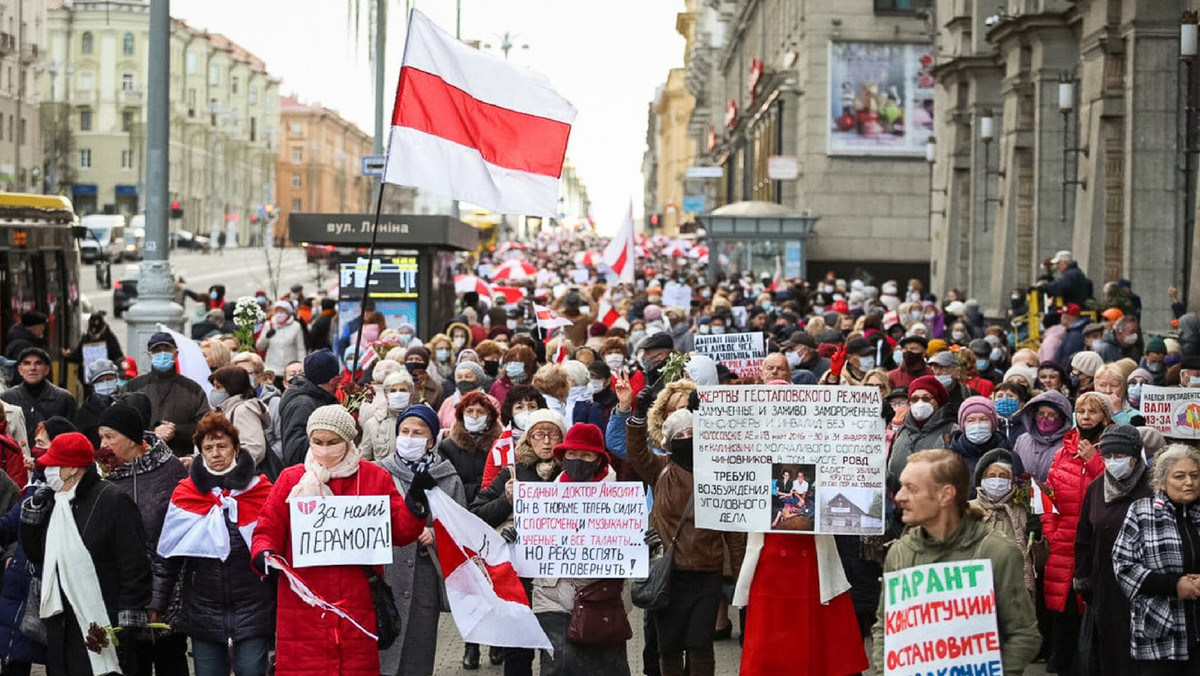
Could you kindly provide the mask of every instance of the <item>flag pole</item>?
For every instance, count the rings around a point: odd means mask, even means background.
[[[365,303],[369,295],[370,283],[377,241],[384,191],[387,183],[381,179],[376,205],[370,245],[368,255],[368,261],[364,285],[363,294],[360,300],[360,327],[357,333],[354,354],[354,363],[350,368],[350,375],[352,382],[357,379],[355,374],[361,364],[361,347],[365,318]]]

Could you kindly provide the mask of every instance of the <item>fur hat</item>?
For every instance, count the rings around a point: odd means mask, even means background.
[[[306,435],[310,436],[314,430],[323,430],[332,432],[348,442],[353,443],[357,435],[357,427],[354,419],[348,411],[339,404],[330,404],[316,409],[309,417],[306,427]]]

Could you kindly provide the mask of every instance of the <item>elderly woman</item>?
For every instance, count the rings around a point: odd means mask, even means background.
[[[394,596],[401,618],[401,635],[393,645],[380,652],[381,673],[390,676],[429,676],[434,673],[434,663],[437,650],[438,617],[442,609],[443,579],[435,560],[437,555],[430,521],[414,542],[393,549],[393,564],[385,567],[385,576]],[[444,492],[457,502],[465,506],[465,493],[455,467],[435,450],[438,423],[435,411],[424,405],[414,405],[399,415],[393,445],[396,450],[379,464],[391,474],[397,490],[407,494],[416,474],[427,472]]]
[[[499,409],[493,405],[490,396],[481,391],[477,390],[464,395],[455,409],[455,421],[438,446],[438,453],[451,463],[462,483],[468,504],[473,500],[481,488],[482,477],[489,453],[502,432]]]
[[[188,475],[185,466],[166,444],[152,434],[146,433],[144,420],[137,410],[125,403],[117,403],[104,410],[98,420],[102,451],[115,457],[118,463],[104,479],[132,498],[138,509],[146,539],[146,554],[154,564],[153,569],[155,587],[170,589],[178,580],[178,575],[172,576],[155,553],[172,493],[180,480]],[[156,668],[164,673],[185,673],[187,668],[186,654],[187,638],[180,632],[152,639],[128,641],[143,665],[153,662]],[[155,599],[156,605],[149,606],[161,615],[166,623],[175,628],[178,605],[168,597]]]
[[[1118,424],[1106,428],[1099,439],[1099,450],[1105,466],[1103,478],[1090,484],[1084,496],[1075,542],[1075,575],[1073,586],[1090,606],[1090,611],[1095,621],[1083,631],[1091,631],[1091,672],[1106,676],[1134,676],[1139,670],[1130,653],[1130,607],[1128,601],[1120,591],[1112,564],[1114,545],[1132,503],[1153,494],[1146,465],[1142,459],[1143,443],[1136,427]]]
[[[170,582],[182,574],[182,607],[174,627],[191,639],[195,676],[226,676],[232,671],[237,674],[265,674],[275,626],[275,589],[255,575],[251,566],[250,543],[256,521],[272,486],[266,476],[256,473],[254,459],[241,444],[241,430],[220,412],[207,413],[198,424],[193,440],[201,454],[189,467],[189,475],[175,486],[156,551],[172,574],[155,578],[151,608],[163,608],[174,591]]]
[[[429,507],[423,491],[436,483],[427,473],[416,474],[406,497],[401,496],[387,470],[362,459],[354,441],[357,431],[353,417],[338,404],[317,407],[305,425],[310,445],[303,464],[288,467],[281,474],[264,505],[252,541],[251,552],[254,568],[265,577],[271,558],[278,556],[293,562],[289,500],[326,496],[388,496],[390,506],[390,521],[394,547],[413,543],[424,528]],[[276,643],[276,674],[283,676],[301,674],[381,674],[377,641],[361,632],[351,622],[304,602],[290,587],[286,579],[280,575],[277,594]],[[373,630],[377,626],[375,609],[362,565],[332,565],[302,568],[298,572],[313,592],[340,608],[362,626]]]
[[[404,367],[400,362],[388,359],[381,359],[372,364],[369,369],[371,378],[369,386],[374,393],[371,401],[365,401],[359,406],[358,417],[360,421],[372,417],[376,412],[387,408],[387,402],[384,393],[384,383],[389,376],[400,371],[405,371]]]
[[[602,430],[606,429],[608,418],[603,407],[594,401],[591,386],[591,378],[586,364],[576,360],[568,360],[561,365],[570,382],[570,389],[567,396],[565,409],[567,413],[566,420],[569,426],[579,423],[590,423]]]
[[[528,420],[534,411],[546,408],[545,400],[537,390],[528,385],[519,385],[510,390],[500,410],[500,421],[504,426],[502,433],[493,444],[482,475],[481,487],[490,485],[501,468],[512,463],[514,450],[523,437],[529,424]]]
[[[947,448],[955,426],[955,413],[947,405],[949,397],[946,389],[934,375],[926,375],[914,379],[908,387],[909,411],[903,427],[894,439],[888,466],[888,481],[898,490],[899,476],[907,461],[908,456],[920,450]]]
[[[970,502],[971,506],[979,510],[983,515],[980,521],[1010,540],[1022,553],[1025,586],[1033,601],[1036,594],[1036,578],[1031,540],[1040,537],[1040,520],[1025,506],[1016,504],[1019,457],[1012,452],[1002,447],[985,452],[978,460],[974,469],[973,485],[976,497]]]
[[[84,636],[117,626],[144,627],[151,596],[151,573],[145,534],[136,503],[126,494],[101,480],[95,466],[94,449],[83,434],[71,432],[56,436],[38,462],[45,470],[46,486],[24,502],[21,516],[20,541],[31,562],[43,567],[40,611],[47,633],[47,673],[64,676],[82,676],[129,671],[133,664],[120,664],[114,644],[105,636],[96,642],[97,651],[86,648]],[[186,662],[182,671],[168,671],[163,673],[187,673]]]
[[[271,426],[271,418],[266,405],[256,397],[248,373],[238,366],[227,366],[216,371],[208,378],[213,387],[208,394],[209,405],[214,409],[221,412],[238,429],[241,442],[239,447],[249,453],[257,468],[267,459],[267,433]]]
[[[966,399],[959,408],[957,424],[958,429],[952,433],[948,448],[957,454],[966,464],[971,475],[975,474],[978,461],[987,453],[996,449],[1008,449],[1010,445],[1006,436],[998,431],[998,418],[992,401],[982,396],[973,396]],[[1024,473],[1018,456],[1016,471],[1017,476]],[[970,496],[974,497],[976,493],[973,487]]]
[[[489,392],[497,401],[504,401],[509,391],[515,386],[528,384],[537,368],[536,357],[532,349],[524,345],[514,345],[505,353],[501,367],[500,375],[492,386]]]
[[[268,323],[260,334],[255,344],[255,349],[265,353],[264,359],[265,369],[277,375],[277,386],[280,384],[285,367],[291,361],[303,360],[307,352],[304,340],[304,328],[296,318],[294,309],[290,301],[280,300],[275,303]]]
[[[1036,481],[1045,482],[1056,453],[1061,446],[1063,438],[1072,427],[1073,406],[1066,396],[1054,389],[1032,398],[1018,413],[1016,424],[1020,424],[1026,431],[1016,439],[1012,449],[1020,456],[1022,464]]]
[[[220,368],[227,366],[231,363],[232,353],[222,341],[216,338],[211,338],[201,342],[201,350],[210,369],[214,371]]]
[[[443,380],[436,370],[430,370],[430,351],[423,346],[413,346],[406,349],[403,360],[405,367],[412,377],[414,382],[414,398],[413,403],[423,402],[436,409],[441,405],[445,397],[442,386]]]
[[[478,363],[466,361],[460,361],[455,368],[454,374],[456,391],[445,399],[438,410],[438,417],[443,429],[450,429],[454,424],[456,417],[455,410],[465,395],[471,392],[478,391],[489,397],[493,406],[498,410],[500,403],[486,394],[492,382],[485,373],[482,366]]]
[[[360,448],[363,459],[379,462],[391,455],[395,449],[395,430],[400,414],[414,402],[413,391],[414,385],[411,375],[402,369],[387,376],[384,381],[381,399],[384,405],[369,416],[360,416],[363,429]]]
[[[548,408],[563,417],[564,421],[569,419],[570,415],[567,404],[571,389],[571,380],[566,370],[560,364],[548,363],[541,366],[533,376],[532,384],[544,396]]]
[[[604,592],[606,599],[623,598],[624,580],[601,580],[577,578],[535,578],[532,582],[532,607],[554,648],[553,655],[543,652],[541,675],[546,676],[572,676],[578,674],[598,674],[626,676],[630,673],[625,641],[597,644],[571,642],[567,637],[571,611],[580,590],[590,586],[595,593]],[[556,482],[616,482],[616,471],[608,464],[609,456],[604,446],[602,433],[597,426],[587,423],[577,423],[569,429],[563,441],[553,449],[554,456],[564,468],[557,478]],[[625,616],[621,615],[614,620],[631,637],[632,631]]]
[[[1092,351],[1082,351],[1075,354],[1070,360],[1071,376],[1076,394],[1080,394],[1093,391],[1094,387],[1094,377],[1099,368],[1104,365],[1103,357]]]
[[[1043,362],[1038,366],[1037,375],[1039,388],[1043,391],[1057,391],[1067,396],[1071,396],[1071,386],[1066,373],[1062,367],[1056,362],[1047,360]]]
[[[1140,423],[1134,421],[1135,416],[1140,418],[1140,412],[1136,410],[1126,402],[1127,386],[1126,376],[1118,366],[1111,364],[1106,364],[1096,371],[1093,380],[1094,391],[1109,398],[1109,406],[1113,412],[1112,417],[1114,423],[1127,425]]]
[[[1120,589],[1130,601],[1131,641],[1129,651],[1136,662],[1139,674],[1179,676],[1195,674],[1200,668],[1200,606],[1200,503],[1200,450],[1174,443],[1156,454],[1151,479],[1154,495],[1136,500],[1130,506],[1113,548],[1113,566]]]

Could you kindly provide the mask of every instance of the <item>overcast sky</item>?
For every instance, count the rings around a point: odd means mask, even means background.
[[[488,42],[496,54],[503,32],[516,34],[509,61],[543,73],[580,111],[571,134],[568,155],[586,184],[601,231],[616,230],[632,197],[635,212],[640,214],[642,202],[641,160],[645,146],[647,106],[670,68],[683,65],[684,40],[675,30],[675,14],[684,10],[684,0],[462,0],[462,39]],[[198,28],[224,34],[264,60],[270,73],[282,79],[281,91],[334,109],[369,133],[373,133],[373,92],[367,53],[366,19],[356,48],[346,9],[354,0],[172,0],[172,15]],[[389,119],[401,61],[406,20],[404,0],[392,0],[389,6],[389,40],[385,120]],[[417,7],[452,35],[455,29],[455,0],[416,0]]]

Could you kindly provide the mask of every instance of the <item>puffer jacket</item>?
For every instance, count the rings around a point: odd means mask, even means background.
[[[238,430],[241,449],[249,453],[256,466],[262,463],[267,451],[267,432],[271,427],[271,417],[266,404],[256,397],[244,394],[229,397],[219,408]]]
[[[378,463],[394,454],[395,450],[397,422],[399,411],[393,411],[385,406],[376,410],[370,415],[362,419],[362,439],[358,447],[364,460],[371,460]]]
[[[646,423],[632,416],[626,423],[626,448],[628,459],[637,473],[653,489],[654,499],[649,522],[666,544],[679,532],[674,554],[673,569],[722,573],[727,552],[732,570],[739,570],[745,554],[746,537],[743,533],[726,532],[696,528],[693,511],[681,525],[680,520],[693,491],[693,474],[665,456],[656,455],[649,448]]]
[[[1075,570],[1075,539],[1083,501],[1088,485],[1103,474],[1105,465],[1098,451],[1086,464],[1077,455],[1079,439],[1078,430],[1071,430],[1064,436],[1062,448],[1056,453],[1046,481],[1055,510],[1042,516],[1043,535],[1049,542],[1049,553],[1044,574],[1046,608],[1062,613],[1071,589]]]
[[[945,405],[939,408],[921,425],[910,415],[906,416],[904,424],[892,443],[891,452],[888,464],[888,483],[897,487],[900,475],[912,454],[922,450],[949,448],[952,436],[956,426],[956,412]]]
[[[452,464],[462,482],[466,497],[467,504],[471,503],[480,491],[484,469],[491,449],[503,429],[496,419],[491,426],[479,435],[468,433],[462,422],[456,421],[438,447],[438,452]]]
[[[499,527],[511,520],[513,504],[506,498],[505,485],[512,476],[512,470],[515,469],[515,479],[519,481],[540,482],[553,481],[562,470],[560,464],[552,459],[544,460],[538,457],[525,436],[515,449],[516,462],[512,467],[506,466],[502,468],[490,484],[479,491],[474,500],[470,501],[469,508],[471,512],[493,527]],[[548,477],[538,473],[539,465],[542,465]]]
[[[1064,436],[1073,427],[1073,405],[1062,393],[1055,391],[1048,391],[1031,399],[1020,411],[1013,416],[1014,422],[1019,422],[1026,431],[1018,437],[1013,447],[1025,468],[1033,478],[1041,482],[1045,482],[1056,452],[1061,447]],[[1043,405],[1050,405],[1058,410],[1062,419],[1059,427],[1050,434],[1044,434],[1037,428],[1036,415],[1037,409]]]
[[[287,364],[293,361],[303,361],[307,353],[304,341],[304,329],[298,321],[291,319],[284,325],[268,329],[263,331],[256,342],[255,347],[260,353],[265,351],[264,362],[265,369],[273,372],[278,376],[282,376]]]

